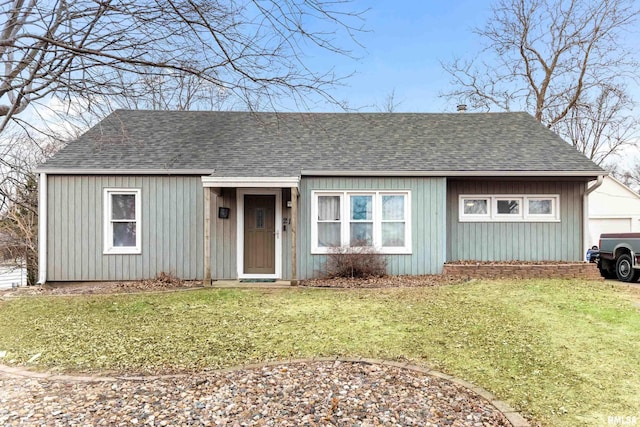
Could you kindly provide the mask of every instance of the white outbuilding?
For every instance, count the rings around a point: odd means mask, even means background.
[[[603,184],[592,192],[589,196],[589,238],[590,246],[598,245],[599,237],[601,233],[615,233],[640,232],[640,195],[613,177],[609,176],[604,179]]]

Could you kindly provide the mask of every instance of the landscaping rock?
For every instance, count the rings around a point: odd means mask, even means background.
[[[273,365],[260,368],[197,374],[166,378],[93,382],[68,382],[37,378],[0,378],[0,425],[9,426],[107,425],[282,426],[510,426],[508,420],[489,402],[463,387],[441,378],[393,366],[354,362],[317,361]]]

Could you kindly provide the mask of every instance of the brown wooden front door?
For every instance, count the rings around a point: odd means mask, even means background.
[[[245,195],[244,204],[244,274],[275,274],[275,235],[276,229],[275,224],[275,195]]]

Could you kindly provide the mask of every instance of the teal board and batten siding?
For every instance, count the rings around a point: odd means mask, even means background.
[[[411,216],[412,254],[387,255],[389,274],[397,275],[404,274],[413,275],[441,273],[445,261],[446,231],[446,178],[406,177],[303,177],[300,184],[298,244],[298,278],[303,279],[321,276],[326,255],[311,254],[311,208],[312,190],[368,190],[372,191],[381,190],[407,190],[411,192]]]
[[[579,261],[583,259],[582,248],[583,197],[586,187],[585,181],[558,180],[552,181],[500,181],[475,179],[477,180],[448,180],[447,221],[447,261],[475,260],[480,261]],[[485,195],[508,194],[512,195],[543,194],[560,195],[560,222],[459,222],[459,195]]]
[[[151,278],[162,272],[173,274],[184,279],[201,279],[203,274],[204,239],[203,226],[203,189],[200,177],[170,176],[65,176],[49,175],[47,190],[48,203],[47,220],[47,281],[60,281],[129,280]],[[132,188],[141,190],[141,254],[103,254],[104,188]]]

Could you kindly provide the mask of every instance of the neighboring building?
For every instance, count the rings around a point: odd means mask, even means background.
[[[15,287],[27,285],[27,276],[24,261],[19,259],[17,260],[13,259],[13,255],[11,249],[16,249],[10,245],[11,240],[7,234],[0,232],[0,289],[9,289]]]
[[[589,195],[589,246],[599,245],[599,236],[603,233],[611,233],[640,232],[640,195],[619,181],[609,176],[604,179],[603,184]]]
[[[21,286],[27,286],[27,271],[25,267],[8,266],[0,264],[0,289],[8,289]]]
[[[126,280],[148,278],[167,271],[185,279],[302,279],[317,276],[331,247],[366,242],[387,255],[390,274],[439,274],[447,261],[469,260],[490,261],[583,261],[586,245],[586,215],[589,183],[607,174],[527,113],[487,113],[473,114],[176,112],[117,110],[40,167],[40,281]]]

